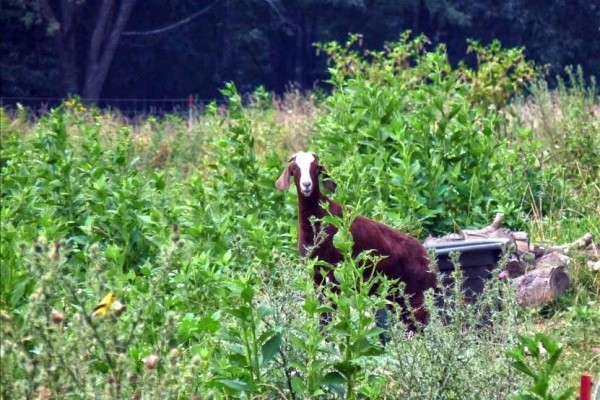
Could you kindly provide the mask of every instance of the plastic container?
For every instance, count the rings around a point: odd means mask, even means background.
[[[428,249],[435,249],[435,253],[439,270],[442,275],[443,283],[446,288],[451,288],[454,284],[454,280],[452,274],[455,268],[451,260],[450,254],[455,252],[460,254],[459,261],[464,278],[462,289],[465,295],[465,300],[472,303],[483,290],[486,281],[492,277],[492,272],[497,266],[498,262],[507,246],[508,239],[497,238],[499,239],[466,240],[452,241],[424,246]]]

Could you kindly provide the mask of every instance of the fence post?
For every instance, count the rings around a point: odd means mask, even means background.
[[[193,113],[194,99],[193,95],[189,95],[188,98],[188,129],[191,131],[193,127]]]
[[[581,376],[580,385],[580,395],[579,399],[582,400],[591,400],[592,384],[592,376],[589,374],[584,374]]]

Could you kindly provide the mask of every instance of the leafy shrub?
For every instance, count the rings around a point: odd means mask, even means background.
[[[495,110],[500,110],[506,107],[511,99],[516,95],[520,94],[527,82],[536,77],[538,72],[531,62],[526,60],[524,54],[524,48],[502,49],[500,42],[496,39],[487,46],[483,46],[475,40],[468,40],[469,46],[467,52],[475,52],[477,60],[478,67],[475,71],[462,65],[464,78],[473,85],[472,91],[473,101],[486,108],[492,105]]]
[[[128,129],[119,130],[108,153],[103,147],[98,124],[80,125],[80,136],[73,132],[68,133],[68,115],[57,109],[39,122],[35,137],[27,141],[16,138],[2,148],[5,164],[2,168],[3,181],[2,190],[2,209],[3,215],[1,251],[3,260],[2,277],[2,301],[14,305],[19,304],[25,288],[30,280],[22,274],[17,247],[19,242],[31,242],[43,234],[50,241],[66,238],[70,246],[81,249],[101,240],[112,244],[111,257],[115,265],[125,271],[137,267],[147,258],[158,253],[158,244],[153,233],[154,227],[163,223],[163,210],[155,201],[155,196],[166,187],[161,173],[141,178],[132,155]]]
[[[325,105],[328,111],[317,123],[317,132],[312,143],[324,159],[335,166],[334,173],[338,180],[352,182],[352,188],[358,187],[362,189],[341,193],[355,203],[361,200],[370,214],[380,217],[385,208],[386,220],[394,225],[408,226],[417,232],[440,233],[452,230],[456,224],[463,226],[484,222],[498,204],[494,191],[497,175],[502,173],[504,146],[497,136],[503,125],[502,114],[482,100],[490,90],[501,92],[493,102],[499,106],[520,89],[532,73],[532,67],[522,57],[521,50],[500,50],[496,43],[489,49],[471,44],[479,54],[479,70],[471,71],[464,67],[453,69],[448,61],[444,45],[425,52],[426,39],[421,36],[411,40],[405,34],[398,42],[388,43],[384,52],[368,52],[364,57],[350,48],[361,38],[353,35],[344,47],[332,42],[321,46],[333,63],[330,82],[335,88]],[[369,197],[359,198],[368,192]]]
[[[2,396],[6,398],[34,397],[46,391],[51,397],[100,398],[114,398],[140,396],[175,398],[192,393],[207,393],[210,389],[200,377],[195,384],[189,385],[195,378],[194,370],[205,363],[213,333],[219,328],[219,319],[212,315],[218,305],[220,285],[208,265],[195,260],[189,268],[190,246],[175,235],[170,243],[164,243],[156,260],[146,262],[137,274],[113,268],[110,248],[96,242],[82,252],[64,242],[49,242],[41,238],[29,248],[24,248],[22,260],[27,272],[37,283],[26,304],[3,317],[2,332]],[[116,309],[109,308],[105,315],[93,316],[94,305],[108,292],[114,292],[121,307]],[[181,306],[186,304],[204,304],[200,311]]]
[[[515,398],[519,400],[537,399],[552,400],[565,400],[572,397],[575,392],[575,388],[569,388],[559,395],[555,396],[550,393],[550,381],[552,376],[555,372],[555,368],[563,349],[559,343],[549,338],[542,334],[537,334],[533,337],[519,336],[519,346],[514,350],[508,352],[508,356],[515,361],[511,362],[511,366],[533,379],[533,384],[520,392]]]

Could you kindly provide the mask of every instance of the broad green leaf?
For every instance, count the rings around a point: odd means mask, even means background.
[[[262,363],[264,364],[273,359],[278,353],[282,343],[282,337],[280,333],[276,333],[269,339],[264,343],[261,349],[262,356],[263,358]]]
[[[558,397],[557,396],[556,400],[567,400],[573,397],[573,396],[576,392],[576,389],[574,388],[569,388],[562,394]]]
[[[536,375],[524,362],[520,361],[516,361],[512,363],[511,362],[511,366],[516,369],[524,373],[533,378],[537,377],[536,376]]]
[[[222,258],[222,260],[223,264],[228,264],[232,257],[232,253],[231,249],[228,249],[224,254]]]
[[[249,390],[249,388],[248,384],[244,382],[239,380],[225,379],[218,379],[217,381],[221,383],[231,389],[241,392],[245,392]]]
[[[335,369],[345,376],[349,376],[354,374],[360,370],[361,368],[359,365],[354,362],[350,361],[340,361],[342,362],[335,363],[334,366]]]
[[[262,320],[263,319],[267,317],[272,315],[274,311],[273,310],[269,305],[263,305],[265,304],[258,306],[257,314],[258,318]]]
[[[346,382],[346,378],[338,372],[333,371],[329,373],[324,376],[322,380],[322,384],[326,386],[332,390],[340,396],[344,396],[346,392],[345,386]]]
[[[241,299],[245,302],[252,302],[253,298],[254,298],[255,292],[253,288],[250,286],[248,285],[244,287],[241,293]]]
[[[301,378],[297,376],[292,376],[291,381],[292,390],[293,390],[295,394],[301,396],[305,394],[306,388]]]
[[[345,384],[347,380],[346,379],[343,375],[338,372],[333,371],[335,372],[330,372],[325,375],[322,379],[322,383],[326,385],[343,385]]]
[[[153,224],[154,222],[151,217],[152,216],[146,215],[137,215],[138,219],[147,224]]]

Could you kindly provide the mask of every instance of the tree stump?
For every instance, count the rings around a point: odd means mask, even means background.
[[[520,305],[531,306],[535,306],[547,304],[566,292],[570,285],[570,275],[566,266],[560,265],[552,268],[542,268],[531,271],[513,280],[512,284],[517,291],[517,300]]]

